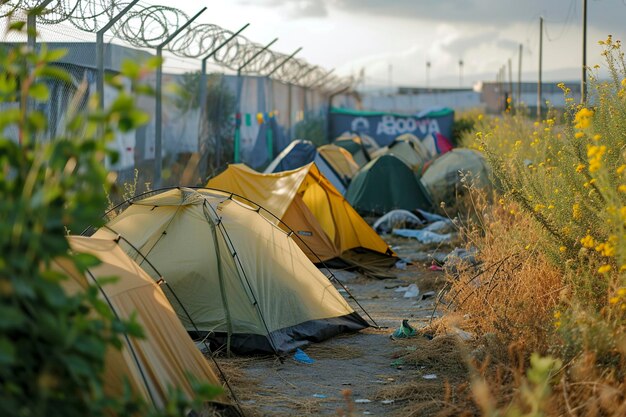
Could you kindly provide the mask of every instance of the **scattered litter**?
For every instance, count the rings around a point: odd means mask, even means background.
[[[405,364],[405,361],[402,359],[398,359],[393,361],[390,363],[390,366],[395,367],[400,367]],[[385,383],[387,382],[383,382],[381,383]]]
[[[351,385],[353,384],[349,382],[345,382],[341,384],[347,386],[349,385]]]
[[[448,253],[444,252],[432,252],[434,253],[430,253],[430,259],[435,261],[437,264],[442,265],[444,264],[448,255]]]
[[[465,331],[456,327],[452,327],[455,332],[461,339],[466,341],[474,338],[474,335],[471,333]]]
[[[478,253],[478,249],[474,247],[470,247],[469,249],[460,248],[456,248],[445,257],[443,263],[445,264],[446,270],[453,272],[463,269],[469,266],[474,266],[479,264],[479,261],[475,258]]]
[[[429,270],[434,271],[443,271],[443,268],[441,266],[437,265],[431,265],[429,268]]]
[[[393,288],[395,288],[395,292],[406,292],[409,288],[409,286],[397,286]]]
[[[338,292],[343,293],[347,293],[347,291],[345,289],[341,288],[337,289]]]
[[[397,209],[399,210],[393,210],[385,214],[374,223],[373,227],[376,232],[380,234],[390,233],[395,228],[400,227],[409,229],[418,227],[424,224],[425,222],[421,220],[418,216],[406,210]]]
[[[382,404],[386,405],[391,404],[392,404],[396,401],[392,399],[390,400],[382,400],[381,403]]]
[[[439,232],[443,230],[449,228],[450,224],[451,223],[440,220],[426,226],[421,230],[435,232]]]
[[[393,339],[408,338],[412,337],[416,335],[416,330],[408,323],[408,319],[404,319],[400,327],[394,331],[390,337],[393,341]]]
[[[295,352],[294,356],[294,360],[301,363],[307,364],[311,364],[315,362],[315,360],[311,359],[306,353],[299,348]]]
[[[410,284],[403,297],[406,298],[413,298],[418,296],[419,294],[419,289],[416,284]]]
[[[422,294],[422,300],[424,300],[432,297],[436,295],[435,291],[429,291]]]
[[[422,376],[423,379],[432,380],[437,379],[437,375],[435,374],[426,374]]]
[[[407,266],[407,263],[405,261],[401,260],[399,261],[397,261],[395,265],[396,268],[402,270],[406,270]]]
[[[432,213],[419,209],[417,209],[419,216],[426,220],[427,223],[430,223],[440,221],[448,222],[448,223],[452,224],[451,220],[445,217]]]
[[[361,404],[362,403],[369,403],[372,401],[368,399],[355,399],[354,402],[355,403]]]
[[[364,415],[372,415],[374,414],[368,411],[364,411],[363,414]]]
[[[443,234],[439,234],[434,232],[423,230],[397,229],[393,229],[392,233],[395,235],[409,238],[413,238],[424,244],[437,243],[447,243],[451,242],[452,237],[452,233]]]
[[[328,396],[323,394],[313,394],[312,397],[322,399],[328,398]]]

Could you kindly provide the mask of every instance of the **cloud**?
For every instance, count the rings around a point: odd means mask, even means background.
[[[257,0],[252,3],[248,0],[239,0],[247,3],[283,8],[289,17],[295,18],[318,17],[326,17],[330,8],[353,14],[369,15],[373,17],[382,16],[426,20],[434,22],[443,22],[479,25],[502,28],[517,23],[527,24],[539,19],[540,14],[546,17],[546,24],[559,27],[566,24],[576,29],[580,26],[581,12],[578,0],[554,0],[550,1],[540,0]],[[626,12],[626,4],[614,1],[594,1],[588,7],[589,25],[610,32],[623,30],[623,17]]]
[[[287,17],[295,19],[304,18],[322,18],[328,15],[327,1],[323,0],[258,0],[254,1],[242,0],[238,3],[242,5],[259,5],[280,9],[285,13]]]

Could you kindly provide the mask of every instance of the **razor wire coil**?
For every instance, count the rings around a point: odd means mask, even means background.
[[[181,10],[170,6],[145,4],[140,2],[133,7],[112,28],[114,35],[134,47],[154,49],[189,20],[189,16]],[[53,0],[37,17],[37,21],[51,25],[67,22],[82,31],[95,33],[128,5],[128,1],[120,2],[109,0]],[[258,52],[259,54],[243,71],[248,74],[268,75],[289,56],[269,49],[262,51],[263,46],[238,35],[220,49],[213,57],[214,61],[220,65],[236,71]],[[200,23],[189,27],[165,47],[170,53],[183,58],[203,58],[225,42],[233,33],[214,24]],[[307,87],[315,85],[316,81],[326,77],[324,84],[328,90],[354,86],[354,78],[348,77],[329,76],[328,71],[312,65],[301,59],[292,58],[272,74],[273,78],[281,82]],[[39,7],[43,0],[0,0],[0,17],[8,17],[17,12],[24,12]]]

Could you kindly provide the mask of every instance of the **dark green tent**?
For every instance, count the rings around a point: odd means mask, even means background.
[[[429,209],[431,205],[430,198],[420,182],[408,166],[393,154],[385,154],[371,161],[360,170],[352,180],[345,196],[348,202],[362,215],[382,215],[394,209],[404,209],[408,210],[423,209]]]

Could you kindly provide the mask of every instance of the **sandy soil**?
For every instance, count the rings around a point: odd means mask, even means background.
[[[410,265],[404,270],[394,269],[398,279],[379,281],[362,277],[353,278],[345,284],[381,328],[371,328],[355,334],[342,336],[304,348],[305,352],[316,362],[312,364],[301,364],[289,356],[282,363],[274,357],[220,359],[227,372],[231,372],[234,389],[248,416],[342,415],[337,409],[353,407],[351,415],[372,415],[376,416],[401,415],[402,404],[379,397],[379,390],[398,384],[402,384],[413,378],[421,378],[421,374],[432,371],[392,365],[394,352],[402,348],[399,342],[390,339],[390,335],[406,317],[414,327],[421,327],[427,323],[432,313],[435,297],[421,300],[421,296],[424,292],[441,287],[443,279],[442,272],[431,272],[421,263]],[[420,289],[420,295],[416,298],[403,298],[403,293],[395,291],[392,287],[416,283]],[[347,405],[344,395],[350,393],[351,405]],[[415,253],[414,248],[408,248],[407,252]],[[361,313],[356,305],[352,303],[355,310]]]

